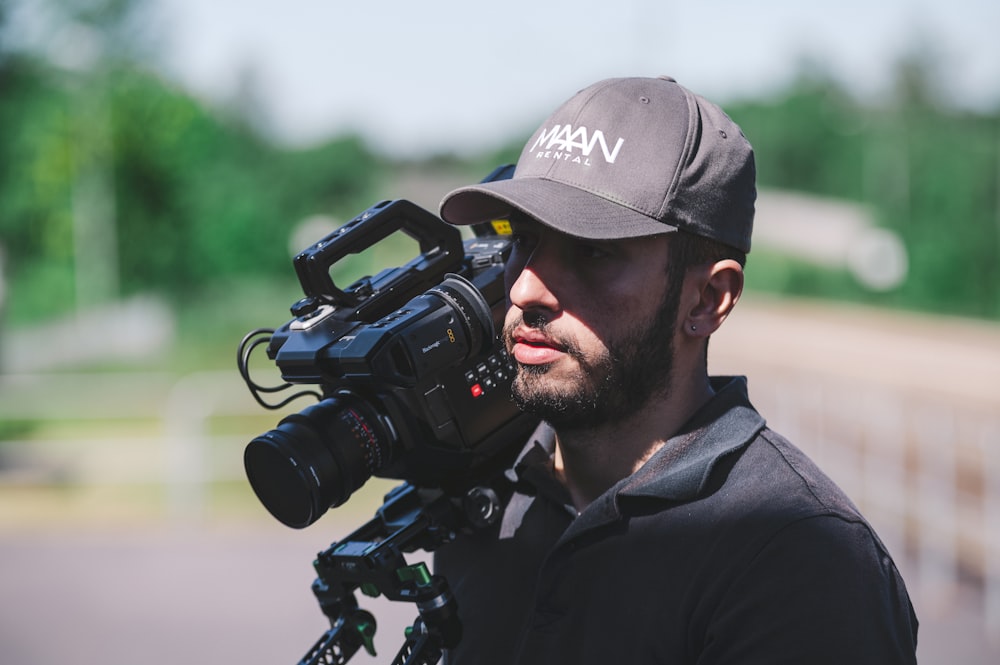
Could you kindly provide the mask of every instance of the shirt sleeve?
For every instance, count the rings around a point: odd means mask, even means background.
[[[706,627],[699,665],[768,664],[914,665],[918,622],[894,562],[866,523],[829,515],[800,519],[777,532],[750,561],[745,572],[736,577]]]

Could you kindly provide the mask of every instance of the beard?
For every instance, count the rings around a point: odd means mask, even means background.
[[[616,424],[635,414],[653,399],[666,397],[674,365],[674,349],[673,338],[679,306],[679,289],[669,288],[661,305],[651,318],[637,323],[613,339],[605,340],[605,350],[596,357],[586,357],[573,340],[559,339],[567,354],[577,362],[577,379],[570,387],[546,385],[545,377],[550,369],[548,365],[519,365],[511,388],[514,402],[521,410],[537,416],[546,421],[558,431],[569,432]],[[525,315],[523,323],[548,334],[546,319]],[[520,321],[506,324],[503,334],[508,350],[512,347],[514,330]]]

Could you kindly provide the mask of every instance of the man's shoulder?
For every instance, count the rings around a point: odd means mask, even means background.
[[[752,485],[765,485],[760,489],[779,501],[784,497],[795,500],[807,510],[823,514],[837,515],[850,520],[863,520],[859,509],[830,475],[805,452],[783,435],[766,426],[748,448],[745,457],[746,470],[751,472],[757,477]]]
[[[718,517],[720,524],[729,526],[715,532],[715,538],[733,539],[733,545],[755,550],[766,547],[773,542],[789,543],[789,539],[805,538],[818,542],[856,544],[863,540],[876,550],[885,550],[878,535],[846,492],[804,452],[780,434],[764,427],[739,455],[713,469],[714,479],[695,511]]]

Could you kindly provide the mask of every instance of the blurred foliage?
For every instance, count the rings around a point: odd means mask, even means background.
[[[247,127],[210,116],[191,99],[165,88],[160,80],[131,72],[115,78],[113,98],[116,155],[114,179],[117,199],[121,270],[129,289],[148,290],[166,286],[176,295],[225,276],[288,273],[289,257],[286,248],[290,224],[321,211],[353,210],[368,200],[375,162],[358,138],[345,137],[310,150],[286,153],[264,142]]]
[[[0,41],[0,239],[5,251],[8,322],[21,323],[72,310],[77,303],[75,250],[90,234],[111,234],[115,297],[154,291],[190,306],[194,297],[221,298],[234,283],[294,282],[287,247],[291,224],[318,213],[345,219],[370,205],[397,164],[372,152],[358,136],[342,136],[308,149],[282,148],[255,127],[252,99],[223,110],[213,109],[151,72],[131,48],[108,48],[84,67],[55,66],[53,58],[26,50],[6,50]],[[755,251],[751,258],[750,285],[802,295],[856,299],[890,306],[999,319],[1000,304],[1000,114],[962,112],[943,107],[927,63],[911,58],[900,63],[896,95],[881,104],[862,104],[823,73],[806,68],[798,81],[773,97],[724,104],[756,147],[760,187],[788,189],[864,203],[875,211],[878,223],[899,233],[909,254],[909,277],[903,285],[886,293],[868,292],[845,273],[823,269],[794,258]],[[50,0],[112,44],[123,42],[141,0]],[[516,161],[522,138],[505,149],[469,161],[439,154],[412,168],[464,170],[472,182],[500,163]],[[80,206],[91,205],[100,213],[102,194],[111,224],[101,228],[80,228]],[[0,0],[0,40],[11,17]]]
[[[101,73],[57,72],[30,58],[7,58],[0,67],[0,125],[17,131],[5,131],[0,147],[0,238],[7,249],[7,276],[16,295],[8,304],[12,320],[28,320],[74,307],[74,236],[82,231],[73,226],[86,177],[93,168],[103,168],[111,190],[120,296],[154,290],[177,299],[190,297],[192,290],[226,277],[290,273],[287,241],[291,224],[316,213],[348,214],[369,204],[380,166],[358,137],[346,136],[307,150],[285,150],[274,146],[237,118],[220,116],[151,74],[122,64]]]
[[[874,209],[877,223],[898,233],[908,251],[909,273],[906,283],[887,293],[868,292],[845,274],[835,274],[790,257],[754,256],[754,269],[765,273],[759,284],[797,294],[850,299],[903,308],[995,319],[1000,318],[1000,113],[981,114],[944,108],[935,92],[929,67],[918,58],[908,57],[899,62],[895,98],[879,106],[860,104],[831,79],[815,72],[804,73],[798,82],[775,99],[725,105],[729,113],[742,127],[756,149],[759,186],[799,191],[863,203]]]

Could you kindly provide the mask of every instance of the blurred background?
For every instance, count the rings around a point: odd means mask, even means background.
[[[748,374],[756,405],[775,427],[813,455],[862,507],[900,563],[921,621],[919,657],[925,665],[997,663],[1000,652],[1000,165],[1000,4],[984,0],[812,3],[711,1],[686,4],[651,0],[526,2],[480,7],[456,0],[369,3],[257,0],[0,0],[0,661],[18,665],[55,663],[296,662],[327,627],[310,591],[313,555],[371,517],[392,482],[373,479],[345,505],[302,532],[277,524],[253,497],[242,472],[242,447],[280,418],[252,401],[236,370],[236,346],[247,330],[282,325],[300,294],[291,255],[380,199],[407,198],[434,211],[444,193],[516,158],[525,139],[555,105],[602,76],[667,74],[723,105],[755,145],[761,188],[746,297],[712,344],[713,372]],[[378,659],[359,654],[355,662],[390,662],[415,611],[377,600],[365,604],[379,617]],[[398,265],[411,256],[373,257],[371,270]]]

